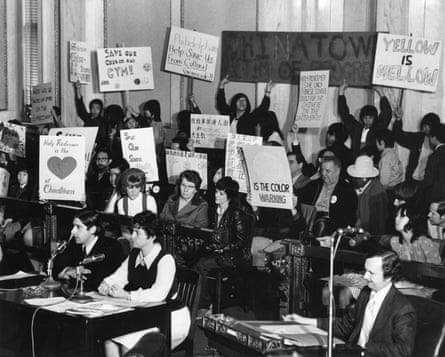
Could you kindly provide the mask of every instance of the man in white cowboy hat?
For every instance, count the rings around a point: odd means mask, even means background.
[[[388,198],[385,190],[378,178],[379,173],[378,169],[374,167],[373,160],[368,156],[363,155],[356,158],[355,163],[347,168],[347,172],[352,178],[352,183],[356,191],[358,198],[358,205],[357,214],[358,218],[356,226],[362,228],[373,235],[380,235],[385,233],[386,225],[388,214]]]

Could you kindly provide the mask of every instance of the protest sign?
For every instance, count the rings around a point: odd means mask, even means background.
[[[81,136],[85,137],[85,167],[86,171],[87,171],[91,158],[98,130],[98,127],[68,127],[66,128],[51,128],[49,131],[49,135],[54,136]]]
[[[51,114],[51,110],[53,105],[52,83],[46,83],[32,87],[32,124],[52,123],[53,121]]]
[[[242,147],[243,155],[247,166],[248,174],[249,187],[252,200],[252,205],[262,207],[267,207],[287,209],[292,209],[292,198],[293,190],[290,170],[284,147],[262,146],[255,146],[249,145]]]
[[[219,38],[211,35],[176,27],[172,27],[170,33],[165,65],[165,70],[176,73],[208,81],[213,81],[215,77],[215,73],[219,43]]]
[[[436,91],[439,79],[442,46],[441,41],[393,34],[379,33],[377,43],[373,76],[373,84],[433,92]]]
[[[275,83],[286,83],[297,84],[300,71],[323,70],[330,70],[329,86],[336,86],[341,85],[345,78],[350,86],[370,86],[371,82],[376,40],[376,33],[368,32],[274,32],[240,31],[223,31],[221,49],[221,79],[228,74],[231,81],[246,82],[267,82],[271,80]]]
[[[248,192],[247,174],[242,153],[241,148],[247,145],[262,145],[262,137],[253,136],[229,133],[227,137],[226,151],[225,158],[225,175],[229,176],[238,182],[240,187],[239,191],[244,193]]]
[[[69,81],[74,83],[78,81],[83,84],[87,84],[91,82],[91,52],[89,47],[86,42],[74,41],[69,41]]]
[[[199,114],[191,114],[191,137],[194,147],[224,149],[227,135],[230,131],[230,120],[229,116],[221,115]]]
[[[54,200],[85,201],[85,138],[74,136],[40,136],[39,171],[39,197],[43,200]]]
[[[14,154],[20,157],[25,157],[26,147],[26,127],[24,126],[4,122],[0,122],[0,150],[9,154]]]
[[[299,100],[295,124],[302,128],[317,128],[321,127],[322,121],[325,116],[327,107],[328,95],[329,71],[305,71],[300,73]]]
[[[130,167],[138,168],[145,172],[147,182],[158,181],[159,179],[155,148],[155,143],[154,139],[153,128],[143,128],[123,130],[120,131],[121,135],[121,142],[123,155],[129,164]]]
[[[171,184],[176,184],[180,174],[186,170],[193,170],[198,172],[202,180],[201,189],[207,189],[207,154],[203,153],[190,152],[179,150],[174,150],[166,149],[166,162],[168,181]]]
[[[0,197],[7,197],[8,193],[9,183],[10,177],[10,173],[4,168],[0,168]]]
[[[98,69],[99,79],[99,87],[101,92],[154,89],[152,57],[150,47],[124,47],[120,48],[106,48],[97,50]]]

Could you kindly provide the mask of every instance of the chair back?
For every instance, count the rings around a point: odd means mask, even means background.
[[[185,268],[180,268],[177,272],[177,280],[178,292],[177,299],[183,302],[189,309],[191,314],[192,324],[197,314],[200,296],[201,284],[200,278],[200,274],[193,270]]]

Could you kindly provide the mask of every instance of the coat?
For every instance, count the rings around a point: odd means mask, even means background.
[[[179,198],[176,194],[169,197],[164,206],[160,215],[160,218],[165,221],[179,223],[185,225],[190,225],[195,227],[204,228],[208,228],[208,204],[199,194],[195,194],[191,201],[186,204],[179,212],[178,210],[179,202]]]

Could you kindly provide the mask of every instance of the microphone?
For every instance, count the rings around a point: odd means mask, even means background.
[[[343,235],[349,234],[353,234],[355,233],[362,234],[366,232],[362,229],[364,228],[360,228],[348,226],[344,228],[340,228],[335,231],[339,234],[345,234]]]
[[[362,230],[364,232],[359,232],[356,236],[352,237],[347,237],[349,241],[349,245],[350,247],[354,247],[359,245],[368,240],[369,240],[370,236],[369,233],[365,232]]]
[[[64,250],[67,246],[67,241],[63,241],[59,243],[56,248],[53,254],[58,254]]]
[[[99,262],[104,260],[105,259],[105,255],[103,252],[102,254],[94,255],[85,258],[78,264],[81,265],[87,265],[93,263]]]

